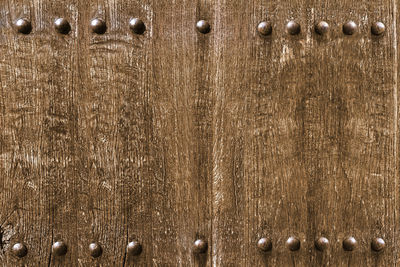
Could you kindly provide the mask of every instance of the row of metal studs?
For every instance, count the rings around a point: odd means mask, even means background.
[[[137,241],[132,241],[127,246],[126,251],[129,256],[136,256],[142,253],[142,245]],[[58,241],[53,244],[52,249],[53,254],[57,256],[62,256],[66,254],[68,250],[66,243],[63,241]],[[28,250],[25,244],[21,243],[17,243],[12,246],[12,251],[14,255],[21,258],[27,255]],[[207,242],[201,239],[197,239],[193,245],[193,252],[197,254],[204,253],[207,251],[208,246]],[[272,243],[271,239],[263,237],[258,240],[257,245],[260,251],[267,252],[272,250]],[[343,240],[342,246],[345,251],[351,251],[355,250],[357,246],[357,240],[351,236]],[[299,239],[295,237],[289,237],[286,242],[286,247],[291,251],[296,251],[300,249],[301,243]],[[92,257],[96,258],[102,255],[103,250],[100,244],[96,243],[91,243],[89,246],[89,253]],[[371,241],[371,249],[377,252],[381,251],[386,247],[385,241],[381,238],[376,238]],[[320,237],[315,242],[315,248],[320,251],[323,251],[327,249],[329,245],[329,240],[324,237]]]
[[[345,251],[351,251],[355,250],[358,244],[357,240],[354,237],[350,236],[343,240],[342,246]],[[263,237],[257,242],[257,246],[261,251],[266,252],[272,250],[272,243],[271,239]],[[286,244],[287,248],[292,251],[296,251],[300,249],[301,243],[298,238],[292,236],[287,239]],[[371,242],[371,249],[377,252],[381,251],[386,247],[385,241],[381,238],[374,238]],[[325,237],[321,237],[316,239],[314,243],[316,249],[320,251],[326,250],[329,246],[329,240]]]
[[[16,21],[15,26],[20,33],[27,34],[31,33],[32,27],[31,22],[25,18],[21,18]],[[90,25],[93,32],[99,34],[103,34],[106,32],[107,28],[105,21],[99,18],[96,18],[91,21]],[[68,34],[71,29],[69,22],[64,18],[57,18],[54,23],[55,29],[62,34]],[[138,18],[134,18],[129,21],[129,26],[132,31],[137,34],[143,34],[146,29],[144,22]],[[257,30],[261,35],[266,36],[272,34],[272,23],[265,21],[258,23]],[[296,35],[301,32],[301,28],[300,24],[294,21],[289,21],[286,26],[287,32],[292,35]],[[344,34],[349,35],[353,35],[357,29],[357,24],[353,21],[349,21],[343,25],[342,29]],[[315,32],[321,35],[328,33],[329,28],[329,24],[325,21],[321,21],[315,25]],[[211,29],[210,24],[204,20],[197,21],[196,27],[198,31],[204,34],[209,33]],[[385,25],[381,22],[376,22],[371,27],[372,34],[377,35],[382,35],[385,31]]]

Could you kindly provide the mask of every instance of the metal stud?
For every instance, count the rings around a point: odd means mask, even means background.
[[[327,249],[329,245],[329,241],[328,239],[324,237],[322,237],[318,238],[315,242],[315,246],[317,250],[322,251],[326,250]]]
[[[348,22],[344,24],[342,29],[344,34],[348,35],[352,35],[356,32],[357,28],[357,24],[353,21],[348,21]]]
[[[97,34],[104,34],[106,32],[107,28],[106,24],[104,20],[99,18],[96,18],[92,20],[90,24],[92,31]]]
[[[293,21],[289,21],[286,26],[287,30],[290,35],[296,35],[300,33],[301,32],[301,28],[300,24],[296,23],[298,22]]]
[[[265,238],[260,238],[257,243],[257,246],[259,250],[264,252],[271,251],[272,249],[272,244],[271,239],[263,237]]]
[[[377,22],[375,23],[371,26],[371,30],[372,34],[377,35],[382,35],[385,31],[385,25],[381,22]]]
[[[352,237],[347,237],[343,242],[343,249],[346,251],[351,251],[355,250],[357,246],[357,242],[355,238],[351,236]]]
[[[270,22],[262,21],[264,22],[260,22],[257,27],[257,30],[260,35],[266,36],[271,34],[272,32],[272,26]]]
[[[201,20],[197,22],[196,25],[197,30],[201,33],[206,34],[210,32],[211,28],[210,24],[206,21],[205,20]]]
[[[296,251],[300,249],[301,244],[299,239],[295,237],[289,237],[286,242],[286,245],[288,249],[292,251]]]
[[[32,30],[32,25],[30,21],[28,19],[24,18],[20,18],[15,22],[15,26],[18,32],[24,34],[29,34]]]
[[[54,26],[58,33],[59,32],[61,34],[68,34],[70,32],[71,28],[71,27],[68,21],[64,18],[57,18],[54,22]]]
[[[193,252],[197,254],[205,253],[207,250],[208,246],[207,242],[201,239],[199,239],[195,241],[193,245]]]
[[[12,246],[12,253],[16,256],[20,258],[27,256],[28,250],[25,244],[21,243],[17,243]]]
[[[63,241],[58,241],[53,244],[52,249],[53,253],[57,256],[62,256],[66,254],[68,249],[66,243]]]
[[[136,34],[143,34],[145,32],[146,28],[144,22],[138,18],[132,18],[129,23],[129,26],[133,33],[134,32]]]
[[[371,249],[377,252],[382,251],[385,247],[386,246],[385,241],[381,238],[376,238],[372,240],[371,245]]]
[[[94,258],[100,257],[101,256],[103,251],[101,245],[97,243],[91,243],[89,246],[89,251],[90,255]]]
[[[131,256],[136,256],[141,254],[142,250],[142,245],[137,241],[135,240],[128,243],[127,248],[127,254]]]
[[[329,29],[329,24],[325,21],[320,21],[319,23],[315,25],[315,32],[321,35],[323,35],[327,33]]]

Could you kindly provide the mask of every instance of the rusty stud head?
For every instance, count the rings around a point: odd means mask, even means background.
[[[329,29],[329,24],[325,21],[320,21],[319,23],[315,25],[315,32],[319,34],[319,35],[323,35],[327,33]]]
[[[20,18],[15,22],[15,26],[18,32],[24,34],[29,34],[32,30],[32,25],[30,21],[28,19],[24,18]]]
[[[206,34],[210,32],[211,28],[210,24],[206,21],[205,20],[201,20],[197,22],[196,25],[197,30],[201,33]]]
[[[326,250],[327,249],[329,245],[329,241],[328,239],[324,237],[321,237],[316,240],[315,241],[315,246],[317,250],[322,251]]]
[[[144,22],[138,18],[132,18],[129,23],[129,26],[132,32],[136,34],[143,34],[145,32],[146,28]]]
[[[272,32],[272,26],[270,22],[262,21],[264,22],[260,22],[257,27],[257,30],[260,35],[266,36],[271,34]]]
[[[344,24],[342,29],[344,34],[348,35],[352,35],[356,32],[357,28],[357,24],[353,21],[348,21],[348,22]]]
[[[298,22],[293,21],[289,21],[286,26],[287,30],[287,32],[291,35],[296,35],[300,33],[301,32],[301,28],[300,24],[296,23]]]
[[[52,249],[53,253],[57,256],[62,256],[66,254],[68,249],[66,243],[63,241],[58,241],[53,244]]]
[[[355,250],[357,246],[357,242],[355,238],[351,236],[352,237],[348,237],[344,240],[342,246],[343,244],[343,249],[346,251],[351,251]]]
[[[386,246],[385,241],[381,238],[374,238],[371,243],[371,248],[372,250],[377,252],[382,251],[385,247]]]
[[[207,242],[201,239],[198,239],[194,242],[193,247],[193,252],[197,254],[205,253],[207,250],[208,246]]]
[[[21,243],[17,243],[12,246],[12,253],[16,256],[20,258],[27,256],[28,250],[25,244]]]
[[[128,242],[127,249],[127,254],[131,256],[137,256],[141,254],[142,250],[142,246],[139,242],[134,240],[129,243]]]
[[[301,244],[299,239],[295,237],[289,237],[286,242],[286,245],[288,249],[292,251],[296,251],[300,249]]]
[[[93,32],[97,34],[104,34],[106,32],[107,28],[106,24],[104,20],[99,18],[96,18],[92,20],[90,24],[92,31]]]
[[[57,32],[61,34],[68,34],[70,32],[71,28],[71,27],[68,21],[64,18],[57,18],[54,22],[54,26]]]
[[[270,239],[268,238],[263,237],[258,240],[257,245],[258,249],[263,252],[271,251],[272,249],[272,243]]]
[[[371,30],[372,34],[377,35],[382,35],[385,31],[385,25],[381,22],[377,22],[375,23],[371,26]]]
[[[94,258],[100,257],[101,256],[103,251],[101,246],[100,245],[100,244],[94,242],[89,245],[89,251],[90,255]]]

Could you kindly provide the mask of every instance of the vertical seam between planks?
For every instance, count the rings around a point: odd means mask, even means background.
[[[397,195],[398,185],[397,181],[398,175],[398,166],[397,151],[398,147],[397,143],[398,127],[397,125],[398,121],[398,91],[397,93],[398,87],[398,64],[397,33],[397,0],[393,0],[393,37],[394,59],[393,69],[394,75],[394,86],[393,90],[394,106],[394,155],[395,162],[394,163],[394,199],[394,218],[393,227],[394,225],[393,234],[393,246],[395,249],[394,254],[395,258],[394,261],[396,267],[397,265],[396,241],[397,227],[396,223],[397,217]]]

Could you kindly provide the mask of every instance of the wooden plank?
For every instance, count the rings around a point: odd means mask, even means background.
[[[81,16],[79,27],[81,32],[79,52],[81,60],[79,67],[80,78],[78,126],[79,150],[80,201],[79,230],[81,239],[79,243],[80,250],[79,261],[82,266],[97,266],[134,265],[145,266],[152,262],[152,201],[151,190],[152,182],[150,168],[151,156],[149,152],[149,127],[151,123],[149,105],[149,91],[152,87],[151,72],[151,46],[149,41],[151,36],[151,20],[152,12],[151,1],[105,1],[90,3],[81,2],[80,8]],[[135,17],[141,18],[148,28],[144,35],[134,35],[129,28],[129,20]],[[101,18],[107,23],[107,30],[105,34],[94,34],[88,25],[93,18]],[[126,245],[135,240],[142,244],[143,250],[140,256],[131,257],[126,252]],[[88,246],[94,242],[101,244],[103,251],[102,256],[97,258],[89,257]]]
[[[154,6],[153,29],[152,33],[153,45],[152,51],[154,84],[150,96],[152,126],[151,131],[150,153],[152,157],[153,189],[152,193],[153,227],[153,265],[158,266],[204,266],[210,264],[211,247],[204,255],[195,255],[192,251],[193,242],[200,237],[211,244],[211,170],[212,130],[211,126],[212,114],[212,73],[214,73],[212,56],[214,37],[213,31],[206,35],[197,32],[195,27],[197,19],[209,20],[213,28],[213,4],[209,1],[187,1],[182,0],[173,2],[161,1]]]
[[[71,264],[76,257],[76,247],[71,246],[66,257],[54,258],[51,252],[51,243],[58,239],[63,239],[70,244],[76,243],[76,230],[75,187],[73,174],[74,132],[74,116],[73,81],[72,76],[74,72],[76,55],[74,53],[75,41],[73,37],[59,37],[53,29],[53,19],[57,16],[72,16],[72,21],[76,11],[73,1],[64,4],[51,1],[36,2],[4,0],[1,8],[1,88],[1,165],[2,189],[1,200],[3,205],[2,214],[2,262],[4,266],[31,264],[50,265],[54,266]],[[28,35],[18,34],[13,24],[19,17],[25,17],[32,21],[32,33]],[[28,248],[28,255],[21,260],[11,254],[11,247],[17,242],[24,242]]]
[[[307,208],[306,203],[307,181],[299,154],[299,141],[303,137],[298,122],[296,106],[302,100],[299,94],[306,86],[305,58],[306,54],[306,30],[295,36],[287,35],[286,24],[293,19],[306,29],[306,16],[305,1],[275,2],[257,1],[251,4],[223,1],[218,6],[218,27],[216,31],[218,43],[215,51],[218,71],[216,77],[214,119],[213,123],[214,133],[213,161],[214,165],[213,182],[213,215],[214,265],[219,266],[306,266],[308,261],[308,248],[305,243],[307,231]],[[264,38],[257,35],[256,28],[258,23],[267,18],[273,25],[272,35]],[[271,238],[273,245],[272,252],[264,254],[259,253],[256,246],[258,239],[264,236]],[[300,250],[292,252],[286,248],[285,243],[290,236],[296,236],[301,242]]]
[[[303,122],[302,156],[308,177],[307,201],[309,230],[308,237],[310,241],[322,235],[327,237],[331,243],[330,249],[323,253],[311,250],[310,265],[349,266],[395,266],[397,257],[394,230],[398,219],[394,213],[397,201],[396,160],[397,89],[396,40],[393,18],[396,9],[395,1],[384,0],[376,1],[352,1],[342,0],[327,3],[320,1],[309,1],[308,21],[310,25],[325,19],[331,26],[329,34],[324,37],[318,36],[310,29],[309,41],[312,47],[308,67],[309,84],[304,91],[299,92],[302,96],[302,104],[299,113]],[[348,236],[354,236],[358,242],[358,246],[354,252],[343,251],[342,241]],[[371,250],[371,240],[379,236],[385,240],[387,248],[379,254]],[[386,26],[386,34],[378,37],[371,35],[370,25],[381,20]],[[343,35],[342,25],[352,19],[359,27],[357,33],[351,36]]]

